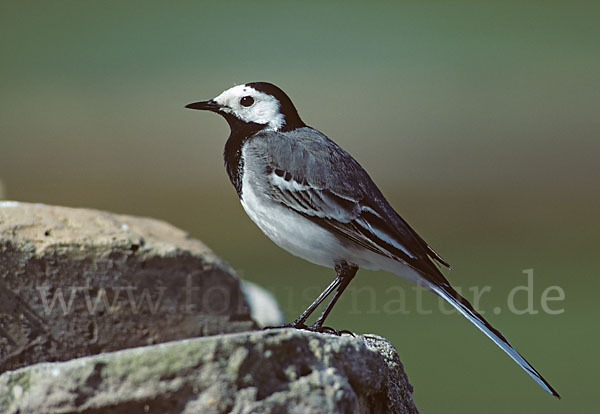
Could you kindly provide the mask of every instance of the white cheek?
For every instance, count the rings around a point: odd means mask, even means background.
[[[239,85],[225,91],[212,100],[226,107],[221,110],[234,115],[245,122],[251,122],[268,125],[267,129],[272,130],[279,130],[284,124],[284,116],[279,113],[279,102],[273,97],[267,94],[262,93],[243,85]],[[245,107],[240,104],[240,99],[247,95],[252,96],[256,102],[251,107]]]
[[[277,102],[267,101],[263,101],[261,102],[257,102],[254,106],[247,108],[247,112],[244,114],[247,121],[263,124],[269,124],[268,129],[276,130],[282,127],[284,123],[284,119],[283,115],[279,113],[279,106]]]

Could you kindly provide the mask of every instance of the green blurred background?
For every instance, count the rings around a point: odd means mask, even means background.
[[[473,326],[456,314],[446,315],[437,309],[437,298],[425,292],[423,307],[434,311],[426,315],[417,314],[417,296],[409,283],[390,274],[362,271],[327,322],[334,327],[384,335],[396,345],[415,390],[416,405],[424,412],[500,413],[511,412],[584,412],[597,410],[598,332],[598,273],[600,113],[599,8],[592,3],[535,1],[485,2],[299,2],[1,1],[0,6],[0,179],[6,199],[95,208],[160,218],[183,228],[210,246],[243,276],[273,290],[289,319],[295,317],[333,277],[332,271],[309,264],[277,248],[247,219],[225,174],[221,153],[229,128],[218,116],[183,109],[184,104],[212,97],[236,83],[264,80],[280,85],[292,98],[305,121],[328,135],[360,160],[392,204],[454,267],[446,275],[472,299],[468,286],[492,286],[479,307],[564,396],[561,402],[549,397]],[[539,314],[516,315],[507,309],[508,291],[527,282],[522,270],[534,268],[534,305]],[[567,299],[550,305],[565,312],[550,316],[539,308],[542,291],[553,284],[563,288]],[[406,291],[405,315],[390,310],[398,288]],[[523,291],[516,296],[519,309],[527,305]]]

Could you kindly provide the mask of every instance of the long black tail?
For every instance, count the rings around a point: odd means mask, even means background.
[[[447,301],[486,335],[505,352],[523,369],[543,388],[549,393],[560,399],[560,395],[556,391],[527,360],[523,357],[515,350],[501,333],[493,327],[473,308],[471,304],[450,286],[437,286],[430,283],[429,288]]]

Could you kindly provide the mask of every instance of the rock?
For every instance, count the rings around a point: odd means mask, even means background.
[[[267,290],[256,284],[248,281],[242,281],[242,289],[249,305],[252,318],[257,324],[259,327],[276,326],[282,326],[285,322],[284,315],[275,297],[269,292]]]
[[[310,413],[417,413],[412,398],[412,390],[395,349],[385,339],[374,336],[338,336],[288,329],[278,329],[183,340],[86,357],[66,362],[38,364],[0,375],[0,412],[11,413],[83,412],[90,413],[109,412],[116,413]]]
[[[61,361],[88,355],[191,337],[248,330],[256,326],[250,316],[250,310],[235,273],[201,242],[190,237],[183,231],[158,220],[113,214],[99,211],[5,201],[0,203],[0,372],[43,361]]]

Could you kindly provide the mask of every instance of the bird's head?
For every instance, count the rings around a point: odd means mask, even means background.
[[[226,90],[216,97],[210,100],[197,102],[186,105],[186,108],[213,111],[223,116],[228,121],[233,133],[237,130],[246,130],[257,131],[261,130],[288,131],[305,126],[289,97],[278,87],[272,84],[264,82],[255,82],[242,85],[238,85]]]

